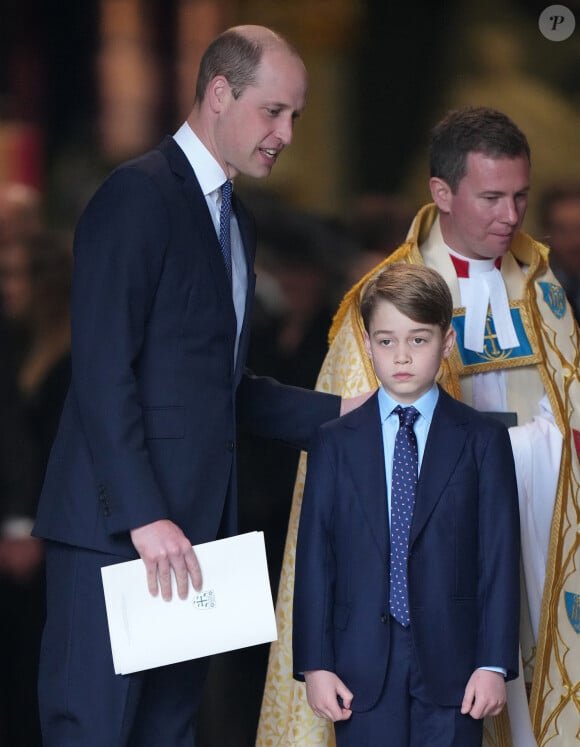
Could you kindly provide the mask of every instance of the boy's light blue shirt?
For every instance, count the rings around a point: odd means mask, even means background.
[[[395,439],[399,424],[399,417],[391,411],[399,405],[405,407],[409,406],[395,400],[381,386],[378,393],[378,399],[382,429],[386,479],[387,487],[388,513],[390,522],[392,467]],[[439,396],[438,386],[434,384],[431,389],[411,404],[421,413],[414,425],[414,431],[417,439],[418,453],[418,465],[420,471],[427,438],[433,415]]]

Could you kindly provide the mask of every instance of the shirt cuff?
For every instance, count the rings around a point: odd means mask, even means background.
[[[491,671],[502,674],[504,678],[507,676],[507,670],[500,667],[487,666],[483,667],[479,667],[478,669],[489,671]]]
[[[34,522],[33,520],[27,517],[21,517],[13,516],[2,522],[0,529],[0,533],[3,538],[12,539],[18,539],[30,537],[33,528]]]

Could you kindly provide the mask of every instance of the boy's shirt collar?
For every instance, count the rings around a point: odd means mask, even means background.
[[[439,389],[435,382],[429,391],[428,391],[417,400],[411,404],[417,409],[422,417],[429,423],[431,422],[433,415],[439,396]],[[405,407],[410,406],[399,402],[390,396],[381,385],[378,391],[378,398],[381,422],[382,422],[392,414],[393,409],[399,405]]]

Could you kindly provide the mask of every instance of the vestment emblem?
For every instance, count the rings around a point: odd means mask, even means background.
[[[543,294],[544,300],[555,316],[559,319],[563,317],[566,311],[566,299],[564,291],[561,286],[555,284],[550,282],[539,282]]]
[[[476,373],[475,367],[487,367],[491,364],[498,368],[516,365],[525,365],[529,364],[534,353],[523,323],[521,311],[516,305],[510,308],[512,320],[519,342],[517,347],[506,349],[501,348],[498,339],[492,314],[488,313],[486,320],[482,352],[467,349],[464,342],[465,318],[465,309],[455,309],[452,323],[457,336],[457,343],[456,350],[460,353],[461,362],[467,373]]]
[[[576,632],[580,634],[580,594],[566,591],[565,594],[566,609],[570,623]]]

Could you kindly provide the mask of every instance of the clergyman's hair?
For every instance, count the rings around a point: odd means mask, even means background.
[[[530,162],[531,156],[529,144],[525,135],[508,116],[494,109],[483,107],[468,107],[463,109],[450,111],[432,130],[429,152],[430,160],[430,175],[444,180],[455,194],[467,168],[467,156],[471,153],[479,153],[492,158],[514,158],[525,156]]]
[[[424,265],[414,265],[396,262],[387,265],[370,279],[362,291],[360,303],[360,311],[365,329],[369,332],[371,318],[379,302],[386,301],[394,305],[400,313],[417,322],[439,326],[444,335],[450,327],[453,311],[453,303],[451,293],[445,280],[437,271]]]
[[[216,37],[208,46],[201,59],[196,85],[195,101],[199,103],[203,101],[207,88],[211,80],[219,75],[223,75],[227,80],[232,90],[233,96],[237,99],[247,87],[254,84],[256,80],[256,74],[264,53],[267,49],[279,46],[299,57],[298,51],[281,35],[269,29],[264,29],[264,35],[255,35],[244,33],[235,27],[227,30]]]

